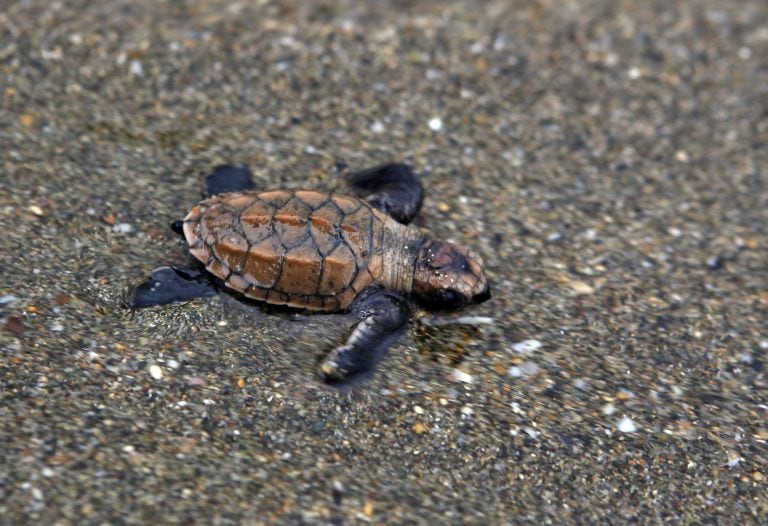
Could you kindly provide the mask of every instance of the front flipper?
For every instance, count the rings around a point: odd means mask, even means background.
[[[411,222],[421,209],[424,196],[424,190],[419,180],[408,165],[400,164],[387,164],[361,171],[349,174],[346,178],[347,185],[354,194],[365,198],[374,207],[388,214],[403,225]]]
[[[136,288],[131,305],[132,308],[142,308],[173,303],[189,301],[197,298],[213,296],[218,293],[213,276],[203,269],[180,269],[173,267],[161,267],[154,270],[147,279]]]
[[[236,192],[255,189],[255,185],[253,178],[252,173],[248,167],[244,165],[219,165],[210,173],[205,176],[204,183],[204,195],[211,196],[228,192]]]
[[[356,383],[372,376],[378,363],[384,355],[387,349],[399,338],[407,324],[409,316],[409,307],[407,301],[401,297],[387,292],[376,292],[363,300],[357,308],[364,318],[356,327],[348,338],[346,344],[335,348],[318,365],[318,373],[323,382],[329,385],[339,387]]]

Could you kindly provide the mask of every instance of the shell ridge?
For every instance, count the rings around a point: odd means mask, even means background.
[[[338,212],[342,219],[342,222],[346,214],[345,213],[333,199],[332,196],[329,199],[329,204],[333,206]]]
[[[332,196],[333,194],[329,192],[326,196],[325,200],[319,203],[317,206],[313,207],[313,212],[322,208],[331,202],[332,202]]]
[[[321,257],[320,262],[320,269],[314,295],[317,296],[321,296],[320,289],[322,282],[325,270],[325,261],[326,261],[325,257]]]
[[[348,241],[342,234],[338,236],[340,240],[350,252],[353,256],[353,260],[355,268],[354,274],[349,281],[349,286],[353,283],[359,273],[360,269],[357,256],[355,258],[355,252],[353,248]],[[345,291],[348,287],[345,287]]]
[[[368,249],[363,251],[362,256],[366,258],[366,269],[368,266],[367,261],[370,256],[370,252],[372,252],[375,246],[373,238],[374,232],[374,225],[375,215],[371,211],[369,206],[370,218],[368,230]]]
[[[251,247],[250,241],[243,230],[241,217],[243,212],[246,209],[241,207],[239,212],[237,214],[237,220],[234,226],[235,232],[245,241],[246,245],[246,249],[240,264],[241,269],[236,274],[241,275],[243,271],[246,267],[248,259],[250,255]]]
[[[321,251],[320,250],[318,242],[313,233],[311,225],[309,225],[307,229],[309,237],[311,239],[316,251],[322,260],[324,257]]]

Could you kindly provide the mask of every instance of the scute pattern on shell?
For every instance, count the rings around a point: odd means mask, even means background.
[[[249,192],[222,194],[203,201],[185,217],[183,228],[192,254],[206,265],[208,271],[225,281],[226,285],[254,299],[308,309],[330,311],[345,309],[363,289],[381,276],[384,227],[387,217],[364,201],[352,197],[312,191],[277,190],[263,193]]]

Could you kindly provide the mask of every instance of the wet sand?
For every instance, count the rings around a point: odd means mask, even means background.
[[[311,8],[292,2],[25,2],[11,3],[0,12],[0,520],[3,524],[702,524],[762,524],[768,516],[768,379],[768,28],[768,5],[762,2],[394,2],[322,2]],[[429,327],[415,321],[370,383],[344,393],[325,388],[312,377],[317,359],[346,336],[354,319],[270,311],[229,296],[133,312],[123,306],[130,290],[156,266],[190,264],[183,242],[167,228],[200,198],[201,177],[215,165],[246,163],[261,187],[341,188],[337,165],[363,168],[385,161],[407,161],[422,175],[428,194],[418,225],[445,239],[471,246],[486,259],[494,299],[463,314],[493,319],[489,325]]]

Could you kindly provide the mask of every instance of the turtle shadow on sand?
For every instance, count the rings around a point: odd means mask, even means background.
[[[138,308],[188,301],[226,291],[240,293],[241,298],[263,302],[271,308],[351,314],[360,320],[343,345],[337,346],[321,359],[316,372],[325,384],[337,386],[350,385],[371,376],[385,351],[398,340],[417,308],[432,312],[453,311],[490,299],[490,289],[484,274],[484,261],[468,248],[433,239],[421,230],[408,226],[421,209],[425,190],[408,165],[388,164],[344,175],[349,195],[318,191],[294,190],[255,191],[251,172],[244,166],[219,166],[205,178],[205,193],[208,197],[195,206],[184,219],[173,223],[172,229],[185,237],[191,254],[202,264],[193,268],[160,267],[133,292],[131,307]]]

